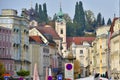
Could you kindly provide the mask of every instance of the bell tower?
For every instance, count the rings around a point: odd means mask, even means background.
[[[56,18],[57,18],[55,22],[55,29],[58,34],[61,38],[61,41],[60,46],[61,44],[60,48],[62,52],[63,56],[65,53],[67,48],[66,43],[66,22],[64,18],[63,17],[64,15],[62,11],[61,4],[60,5],[60,11],[57,13]]]

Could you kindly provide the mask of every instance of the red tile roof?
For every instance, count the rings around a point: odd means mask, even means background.
[[[60,39],[60,38],[56,31],[55,32],[55,28],[54,30],[51,26],[47,25],[43,27],[35,27],[43,34],[48,34],[52,36],[54,40],[55,39]]]
[[[70,46],[73,41],[76,45],[79,45],[83,43],[84,41],[88,41],[86,42],[90,43],[95,40],[95,37],[67,37],[66,41],[67,43],[67,47],[71,47]]]
[[[43,43],[43,42],[40,36],[29,36],[29,41],[34,41],[38,43]]]

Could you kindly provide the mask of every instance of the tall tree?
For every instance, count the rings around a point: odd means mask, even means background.
[[[76,32],[76,36],[80,36],[83,35],[84,32],[83,32],[85,28],[85,16],[82,3],[80,0],[79,4],[77,1],[75,8],[75,15],[73,21],[76,25],[77,23]]]
[[[79,3],[79,16],[78,14],[80,26],[84,28],[85,26],[85,16],[83,6],[81,0]]]
[[[74,20],[73,18],[74,23],[78,23],[79,21],[78,17],[79,15],[78,11],[79,9],[78,3],[77,1],[75,7],[75,11]]]
[[[107,22],[107,25],[111,25],[112,22],[110,18],[109,18]]]
[[[39,17],[38,10],[38,4],[36,2],[35,9],[35,20],[38,21],[39,21]]]
[[[101,25],[103,25],[101,26],[105,25],[105,21],[103,16],[102,23]]]
[[[98,13],[97,18],[97,26],[101,26],[102,24],[102,17],[101,13]]]
[[[38,12],[38,3],[36,3],[35,8],[35,12]]]
[[[43,6],[43,13],[44,17],[43,15],[44,18],[43,18],[45,22],[48,22],[48,17],[47,12],[46,3],[44,3]]]
[[[39,3],[39,21],[37,22],[41,23],[43,18],[42,19],[43,14],[42,9],[42,7]]]

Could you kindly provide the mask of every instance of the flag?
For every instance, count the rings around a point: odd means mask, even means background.
[[[108,32],[108,48],[110,48],[110,42],[112,35],[114,31],[114,27],[115,21],[119,18],[114,18],[114,19],[110,27],[110,30]]]
[[[52,80],[52,72],[50,67],[49,66],[48,70],[49,68],[48,73],[49,71],[48,76],[48,80]]]
[[[49,76],[52,76],[52,72],[50,67],[49,70]]]
[[[46,66],[46,71],[45,80],[48,80],[48,68]]]
[[[35,62],[34,71],[33,80],[40,80],[39,77],[37,68],[37,64]]]

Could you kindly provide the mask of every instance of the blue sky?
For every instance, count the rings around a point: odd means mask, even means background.
[[[74,8],[75,10],[75,5],[77,1],[81,1],[79,0],[0,0],[0,11],[1,13],[1,9],[14,9],[18,10],[20,16],[20,12],[22,8],[26,8],[29,9],[31,5],[31,1],[32,2],[32,6],[34,7],[36,2],[40,4],[47,3],[47,8],[48,14],[50,17],[54,17],[52,16],[59,11],[60,3],[61,1],[62,5],[61,3],[62,7],[62,9],[64,13],[68,13],[72,19],[74,16],[75,11]],[[117,17],[118,15],[119,17],[119,0],[80,0],[83,2],[83,6],[84,10],[90,10],[94,12],[94,13],[96,17],[98,13],[101,12],[102,16],[104,16],[104,17],[106,20],[106,22],[108,18],[113,18],[115,13]]]

